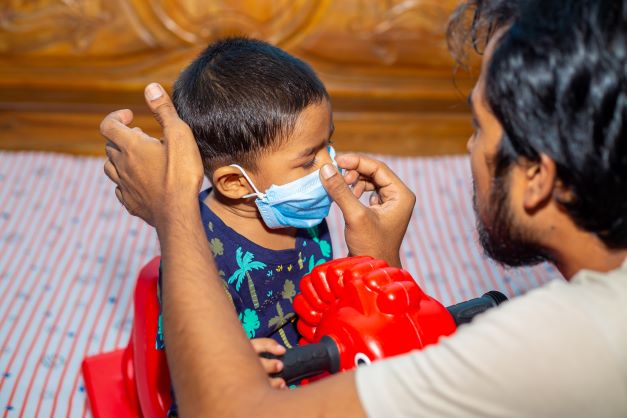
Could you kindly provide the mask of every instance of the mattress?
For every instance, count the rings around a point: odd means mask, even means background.
[[[0,152],[0,411],[4,417],[90,417],[79,365],[85,356],[109,351],[127,345],[132,319],[132,295],[135,277],[143,264],[160,252],[155,232],[141,221],[128,215],[115,198],[113,185],[103,174],[101,158],[77,157],[47,153],[18,153]],[[560,276],[552,266],[545,264],[530,268],[507,270],[486,259],[476,241],[468,158],[464,156],[433,158],[407,158],[380,156],[415,192],[418,200],[402,248],[402,263],[425,291],[446,305],[479,296],[489,290],[500,290],[512,298]],[[342,239],[343,225],[339,210],[334,205],[328,219],[336,257],[345,256],[347,251]]]

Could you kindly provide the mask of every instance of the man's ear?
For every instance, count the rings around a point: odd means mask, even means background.
[[[242,174],[242,173],[238,168],[230,166],[223,166],[214,170],[212,177],[212,183],[218,193],[230,199],[237,200],[248,194],[254,193],[254,191],[246,178]]]
[[[540,161],[536,162],[528,161],[524,163],[525,171],[525,189],[523,197],[523,202],[525,210],[532,212],[552,198],[556,187],[557,177],[557,172],[555,162],[545,154],[540,154]]]

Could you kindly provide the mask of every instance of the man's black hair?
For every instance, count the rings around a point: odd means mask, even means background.
[[[244,38],[227,38],[211,44],[182,72],[174,86],[173,101],[178,114],[191,128],[200,150],[207,177],[219,166],[237,163],[254,172],[256,157],[281,145],[282,141],[290,135],[300,113],[310,105],[320,103],[328,97],[324,86],[310,66],[280,49],[262,41]]]
[[[497,44],[486,73],[486,100],[492,112],[503,126],[504,134],[497,157],[496,176],[501,175],[521,157],[537,163],[543,153],[556,163],[558,177],[573,197],[559,202],[579,227],[598,236],[610,248],[627,248],[627,6],[624,0],[470,0],[457,11],[449,26],[449,45],[457,59],[465,59],[463,45],[469,42],[479,50],[499,28],[507,28]]]

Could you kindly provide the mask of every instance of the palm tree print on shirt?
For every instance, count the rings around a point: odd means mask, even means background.
[[[236,249],[236,260],[238,268],[228,279],[228,283],[232,285],[234,281],[236,290],[239,291],[244,277],[248,278],[247,279],[249,290],[253,304],[256,309],[259,308],[259,303],[253,282],[249,273],[252,270],[260,270],[266,268],[266,264],[259,261],[254,261],[254,255],[250,252],[247,251],[243,256],[243,252],[241,246]]]
[[[326,262],[327,260],[323,258],[316,261],[314,255],[311,255],[309,259],[308,268],[308,274],[311,273],[313,269],[317,266],[322,264]]]
[[[305,229],[313,241],[317,243],[320,249],[321,254],[324,258],[316,260],[314,255],[310,256],[308,264],[308,274],[317,266],[326,262],[326,258],[330,257],[331,253],[331,245],[325,240],[321,240],[319,237],[320,233],[318,227],[313,227]]]
[[[210,240],[210,248],[213,254],[214,258],[218,256],[222,256],[224,252],[224,248],[223,244],[219,238],[214,238]]]
[[[307,231],[313,241],[319,245],[322,256],[326,258],[330,257],[331,253],[331,245],[325,240],[321,240],[319,237],[319,232],[318,227],[307,228]]]
[[[243,326],[243,327],[247,334],[249,338],[254,338],[256,334],[256,330],[260,328],[260,323],[258,315],[256,311],[249,309],[245,309],[244,312],[239,314],[239,319]]]
[[[296,295],[296,291],[295,286],[293,281],[288,279],[284,283],[282,294],[282,299],[288,299],[292,304],[293,300],[293,299]]]
[[[279,334],[286,348],[292,348],[287,337],[283,328],[282,327],[296,315],[292,312],[285,315],[280,303],[281,302],[277,302],[276,309],[277,307],[277,315],[271,318],[268,323],[268,327],[274,328],[275,330],[278,329]]]
[[[303,252],[299,252],[298,259],[298,265],[300,270],[302,270],[304,267],[304,263],[306,260],[306,258],[303,258],[302,253]]]

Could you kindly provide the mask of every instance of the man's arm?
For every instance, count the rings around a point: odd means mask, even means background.
[[[158,233],[162,247],[164,294],[164,325],[168,359],[181,416],[198,416],[202,410],[203,415],[233,417],[256,416],[360,416],[360,405],[355,388],[354,375],[348,374],[313,385],[307,390],[283,391],[270,388],[266,375],[243,330],[233,311],[232,306],[225,295],[201,226],[197,206],[190,205],[191,209],[180,215],[187,222],[173,222],[162,227],[158,223]]]

